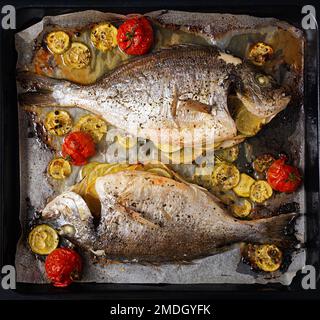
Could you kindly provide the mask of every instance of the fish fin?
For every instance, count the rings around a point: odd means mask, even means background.
[[[270,243],[275,244],[281,247],[293,247],[299,243],[295,235],[295,222],[299,214],[293,213],[289,213],[276,216],[269,218],[260,219],[255,221],[251,221],[251,224],[258,223],[259,227],[259,233],[254,242],[257,242],[263,244]]]
[[[189,100],[181,100],[180,99],[179,104],[180,109],[181,107],[191,111],[209,114],[211,114],[212,107],[211,106],[192,99],[187,99]]]
[[[34,73],[28,72],[22,72],[17,74],[17,81],[20,85],[21,87],[27,91],[52,91],[55,86],[55,85],[59,85],[62,83],[68,83],[67,81],[59,79],[60,80],[56,79],[39,75]]]
[[[40,107],[53,106],[60,106],[61,104],[53,97],[52,93],[27,92],[19,95],[19,104],[22,106],[36,106]]]

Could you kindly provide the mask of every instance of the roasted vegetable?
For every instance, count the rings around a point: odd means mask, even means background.
[[[254,160],[253,165],[254,170],[259,173],[263,173],[267,171],[267,170],[270,166],[275,160],[273,156],[269,154],[264,154],[259,156]]]
[[[228,148],[215,151],[215,155],[219,160],[223,160],[229,162],[233,162],[237,160],[239,153],[239,146],[237,145],[229,148]]]
[[[248,175],[244,173],[241,173],[239,183],[233,189],[233,190],[238,196],[243,197],[249,197],[250,195],[250,190],[255,181],[253,178]]]
[[[124,52],[130,55],[141,55],[147,53],[150,49],[153,43],[153,30],[151,24],[146,17],[135,17],[127,20],[119,27],[117,36],[117,40],[119,48]]]
[[[236,217],[241,218],[245,218],[249,216],[251,212],[252,208],[251,202],[246,199],[242,199],[236,203],[232,204],[231,207],[233,213]]]
[[[273,54],[273,50],[271,46],[263,42],[260,42],[256,43],[249,49],[248,58],[253,63],[256,65],[260,66],[264,64],[266,61],[270,59]]]
[[[65,52],[69,47],[70,42],[70,38],[68,34],[66,32],[62,31],[54,31],[52,32],[51,32],[47,35],[46,40],[47,46],[52,53],[57,54],[61,54]]]
[[[91,162],[87,164],[82,167],[80,171],[80,180],[81,180],[90,174],[95,167],[101,163],[98,162]]]
[[[253,136],[259,132],[265,122],[265,120],[261,118],[259,118],[248,111],[245,107],[240,107],[236,114],[236,118],[235,120],[236,126],[239,132],[246,136]]]
[[[101,51],[105,52],[117,46],[117,28],[112,25],[113,24],[107,23],[101,23],[97,25],[92,29],[90,37],[91,41],[96,48]]]
[[[32,230],[29,234],[28,238],[28,242],[32,251],[37,254],[43,255],[47,255],[51,253],[52,251],[56,249],[59,243],[59,238],[58,234],[55,229],[54,229],[48,225],[44,224],[40,225],[39,225],[32,229]]]
[[[284,156],[279,159],[273,162],[273,163],[269,168],[267,172],[267,179],[272,188],[277,191],[284,192],[289,192],[287,193],[293,192],[301,185],[302,181],[301,175],[299,171],[296,167],[286,164],[287,158]]]
[[[71,166],[69,162],[63,158],[56,158],[50,161],[48,168],[48,174],[53,178],[57,180],[61,180],[64,179],[70,175],[72,171]]]
[[[87,163],[88,158],[92,157],[96,153],[95,146],[93,139],[90,134],[84,132],[76,131],[78,132],[73,132],[68,135],[64,140],[62,147],[62,152],[63,156],[71,159],[72,164],[79,166],[79,165],[83,165]]]
[[[240,177],[240,173],[239,171],[234,165],[222,162],[215,166],[215,167],[212,174],[212,183],[217,186],[220,187],[225,190],[229,190],[233,188],[239,183]]]
[[[282,263],[283,259],[283,255],[280,249],[276,246],[272,244],[257,245],[249,244],[246,248],[245,252],[245,256],[252,266],[266,272],[273,272],[279,269]]]
[[[49,134],[58,136],[62,136],[66,134],[71,131],[72,127],[72,119],[70,115],[67,111],[61,110],[54,110],[56,111],[52,111],[47,114],[44,123],[45,127]]]
[[[71,45],[70,49],[63,54],[63,60],[66,65],[71,68],[77,69],[81,69],[89,65],[91,57],[91,53],[89,49],[85,44],[78,42],[73,42]]]
[[[74,127],[73,131],[78,131],[85,132],[89,133],[92,137],[95,143],[98,143],[102,138],[107,131],[107,125],[105,121],[99,117],[95,115],[83,115],[77,122]]]
[[[75,251],[71,249],[67,248],[57,248],[47,256],[45,263],[45,268],[47,276],[54,286],[59,287],[66,287],[71,284],[75,280],[80,279],[82,271],[82,260],[79,254]]]
[[[258,180],[251,186],[250,193],[250,199],[254,202],[261,203],[268,199],[272,196],[273,192],[271,186],[266,181],[262,180]]]

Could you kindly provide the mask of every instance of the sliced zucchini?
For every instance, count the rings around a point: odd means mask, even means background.
[[[46,40],[47,46],[52,53],[57,54],[61,54],[65,52],[69,47],[70,43],[70,38],[68,34],[66,32],[62,31],[54,31],[52,32],[51,32],[47,35]]]
[[[228,148],[215,151],[215,155],[216,155],[218,159],[223,160],[229,162],[233,162],[237,160],[239,153],[239,147],[240,146],[236,145],[235,146]]]
[[[229,190],[233,188],[239,183],[240,177],[240,173],[238,169],[232,164],[231,164],[223,162],[216,165],[214,169],[212,175],[212,180],[213,184],[225,190]]]
[[[251,47],[248,54],[248,58],[252,63],[256,65],[261,66],[273,55],[273,50],[271,46],[263,42],[259,42],[257,43],[256,43],[252,46]]]
[[[231,206],[232,211],[235,216],[239,218],[246,218],[250,215],[252,208],[251,202],[246,199],[241,199],[239,202],[232,205]]]
[[[71,131],[72,127],[72,119],[70,115],[67,111],[61,110],[56,110],[48,113],[44,122],[44,125],[50,135],[62,136],[66,134]]]
[[[248,175],[244,173],[241,173],[240,176],[240,180],[237,186],[233,188],[233,190],[238,196],[243,197],[249,197],[250,195],[250,190],[255,181],[253,178]]]
[[[96,48],[101,51],[105,52],[117,46],[117,28],[112,25],[113,24],[107,23],[100,23],[93,28],[90,35],[91,41]]]
[[[273,193],[271,186],[266,181],[262,180],[258,180],[251,186],[250,193],[250,199],[254,202],[261,203],[265,201],[271,197]]]
[[[253,136],[259,132],[265,122],[265,119],[259,118],[251,113],[243,106],[241,107],[240,107],[236,114],[235,123],[237,128],[239,132],[246,136]]]
[[[282,263],[283,255],[281,251],[277,246],[269,244],[265,244],[267,245],[257,245],[255,248],[254,257],[254,261],[258,268],[264,271],[269,272],[273,272],[279,269]]]
[[[48,174],[53,178],[57,180],[61,180],[64,179],[70,175],[72,171],[71,166],[69,162],[63,158],[55,158],[49,163],[48,170]]]
[[[95,115],[85,115],[80,118],[75,125],[73,131],[81,131],[89,133],[92,137],[95,143],[98,143],[102,138],[107,131],[107,125],[105,121],[99,117]]]
[[[66,65],[71,68],[77,69],[81,69],[89,65],[91,57],[91,53],[89,48],[84,44],[79,42],[73,42],[71,45],[70,49],[66,51],[63,55],[63,60]]]
[[[253,161],[253,167],[255,171],[259,173],[263,173],[266,172],[271,165],[275,160],[275,159],[272,155],[268,154],[264,154],[259,156]]]
[[[49,254],[58,247],[59,241],[59,236],[55,229],[45,224],[44,224],[36,226],[29,234],[28,239],[28,241],[29,245],[32,251],[37,254],[43,255],[47,255]]]

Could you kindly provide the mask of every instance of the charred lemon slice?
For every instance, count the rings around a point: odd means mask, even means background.
[[[59,243],[59,237],[57,232],[51,227],[45,224],[43,224],[35,227],[30,233],[28,237],[28,242],[32,251],[37,254],[43,255],[47,255],[51,253],[52,251],[56,249]]]
[[[262,180],[258,180],[251,186],[250,191],[250,199],[254,202],[261,203],[265,201],[271,197],[273,193],[271,186],[266,181]]]
[[[233,162],[237,160],[239,153],[239,148],[237,145],[235,146],[228,148],[215,151],[215,155],[219,160],[223,160],[229,162]]]
[[[62,31],[53,31],[48,34],[46,38],[46,42],[49,49],[52,53],[57,54],[61,54],[65,52],[69,47],[70,42],[70,38],[68,34],[66,32]]]
[[[266,245],[260,245],[256,246],[254,254],[254,261],[258,268],[264,271],[269,272],[273,272],[279,269],[281,265],[282,261],[282,256],[283,256],[281,251],[277,246],[268,244]]]
[[[268,154],[264,154],[259,156],[254,160],[253,165],[254,170],[259,173],[263,173],[267,171],[267,170],[275,160],[275,159],[272,155]]]
[[[89,133],[92,137],[95,143],[98,143],[102,138],[107,131],[107,125],[105,121],[97,116],[93,115],[86,115],[81,117],[75,125],[74,127],[74,131],[80,131]]]
[[[244,173],[241,173],[240,178],[240,180],[237,186],[233,188],[233,190],[238,196],[243,197],[249,197],[250,195],[250,190],[255,181],[253,178],[248,175]]]
[[[245,107],[240,107],[236,115],[235,123],[237,128],[239,132],[246,136],[253,136],[260,131],[260,130],[265,122],[265,120],[261,118],[259,118],[248,111]]]
[[[172,178],[172,175],[167,171],[163,169],[159,168],[150,168],[152,169],[148,169],[147,172],[149,172],[155,174],[159,176],[167,177],[168,178]]]
[[[91,41],[95,47],[99,50],[104,52],[109,50],[117,46],[117,28],[112,25],[113,24],[107,23],[101,23],[96,26],[92,29],[90,39],[91,37]]]
[[[245,199],[243,199],[237,203],[236,203],[231,206],[232,211],[235,216],[241,218],[245,218],[249,216],[251,212],[252,208],[251,202]]]
[[[55,135],[58,136],[62,136],[66,134],[71,131],[72,125],[72,119],[69,113],[65,111],[61,110],[50,111],[46,116],[46,118],[44,124],[49,134]]]
[[[121,135],[117,136],[117,140],[120,146],[121,146],[126,149],[129,149],[133,147],[137,144],[137,139],[131,136],[127,135],[119,136]]]
[[[49,175],[53,178],[57,180],[61,180],[64,179],[70,175],[72,170],[71,167],[70,163],[66,160],[62,158],[55,158],[49,163],[48,170]]]
[[[260,66],[264,64],[268,59],[270,59],[273,54],[273,50],[272,47],[263,42],[257,42],[259,43],[255,43],[250,49],[248,55],[249,60],[256,65]]]
[[[81,69],[89,65],[91,57],[91,54],[89,49],[85,44],[78,42],[73,42],[71,45],[70,49],[66,51],[63,55],[63,58],[64,62],[68,67],[76,69]]]
[[[238,169],[232,164],[224,163],[222,162],[217,165],[214,169],[212,173],[212,180],[213,184],[225,190],[229,190],[233,188],[239,183],[240,177],[240,173]]]

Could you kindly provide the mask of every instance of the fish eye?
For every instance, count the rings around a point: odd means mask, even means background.
[[[268,76],[261,74],[257,74],[255,78],[258,85],[262,87],[266,86],[268,85],[270,81]]]

